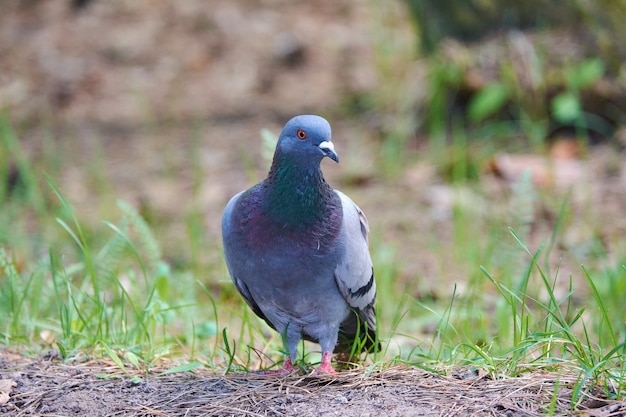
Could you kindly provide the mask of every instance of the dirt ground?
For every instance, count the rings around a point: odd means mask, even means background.
[[[77,362],[61,363],[53,359],[29,359],[4,351],[0,355],[0,412],[4,416],[314,416],[498,416],[519,417],[542,416],[552,409],[555,415],[607,416],[626,416],[626,404],[594,396],[594,390],[584,395],[577,407],[577,412],[572,411],[571,396],[576,377],[545,372],[528,374],[521,378],[494,379],[481,370],[457,370],[441,375],[414,368],[397,367],[373,371],[343,372],[335,376],[292,376],[284,378],[267,377],[253,374],[234,374],[222,376],[203,370],[191,373],[163,374],[156,368],[146,375],[134,373],[142,378],[135,383],[112,362]]]

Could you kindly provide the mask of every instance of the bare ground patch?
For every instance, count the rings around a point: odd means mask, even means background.
[[[160,369],[141,375],[141,382],[135,383],[115,365],[106,361],[89,361],[81,363],[62,363],[56,360],[30,359],[3,351],[0,356],[0,413],[5,416],[291,416],[485,416],[541,416],[553,409],[555,415],[626,416],[626,403],[603,398],[598,390],[590,388],[572,412],[572,392],[577,376],[569,373],[533,372],[518,378],[495,379],[481,371],[451,372],[446,376],[411,367],[395,367],[368,373],[364,371],[343,372],[333,376],[292,376],[285,378],[264,377],[256,374],[235,374],[222,376],[208,370],[163,375]]]

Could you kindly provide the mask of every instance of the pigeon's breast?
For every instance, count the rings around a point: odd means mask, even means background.
[[[241,225],[240,231],[242,239],[251,256],[255,257],[264,256],[291,256],[314,258],[329,256],[338,251],[340,232],[310,225],[302,225],[296,227],[278,222],[259,216]]]
[[[319,211],[300,216],[286,216],[284,212],[274,210],[266,204],[254,192],[243,200],[232,221],[233,230],[245,250],[252,256],[260,256],[264,254],[285,254],[316,257],[328,255],[336,251],[339,245],[340,232],[342,223],[342,214],[341,205],[333,204]],[[302,208],[301,213],[306,210]]]
[[[281,281],[286,285],[299,276],[304,280],[333,279],[333,272],[340,260],[343,249],[340,238],[341,234],[334,226],[332,221],[315,225],[291,225],[282,223],[263,215],[258,209],[252,209],[242,217],[233,219],[233,237],[232,242],[237,246],[238,260],[242,269],[242,276],[254,276],[262,280],[266,277],[272,276],[274,280]]]

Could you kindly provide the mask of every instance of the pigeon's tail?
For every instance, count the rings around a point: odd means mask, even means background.
[[[347,361],[354,362],[362,352],[375,352],[380,351],[381,345],[376,332],[376,318],[374,306],[372,305],[363,310],[354,310],[342,324],[340,328],[338,342],[335,352],[341,354],[343,358],[348,357]]]

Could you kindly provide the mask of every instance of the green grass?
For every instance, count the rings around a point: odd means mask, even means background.
[[[65,359],[81,354],[112,359],[123,371],[130,367],[148,371],[163,357],[182,363],[173,370],[190,370],[202,365],[223,373],[269,368],[282,359],[281,337],[253,316],[230,283],[222,260],[220,243],[208,240],[202,233],[202,209],[196,205],[182,216],[187,226],[180,243],[189,255],[184,262],[174,262],[160,246],[158,224],[151,225],[137,210],[121,200],[97,225],[82,219],[87,215],[76,210],[56,184],[60,171],[44,174],[22,156],[18,142],[6,119],[0,122],[2,167],[15,160],[22,180],[12,191],[6,187],[8,170],[0,171],[0,284],[0,344],[30,355],[54,348]],[[443,264],[439,297],[417,297],[420,282],[427,278],[419,273],[405,277],[399,244],[388,240],[371,215],[371,246],[378,286],[379,330],[384,350],[367,358],[367,366],[382,367],[400,363],[436,370],[457,366],[479,367],[497,377],[514,377],[530,371],[545,370],[576,372],[579,376],[573,399],[575,404],[591,384],[601,384],[609,397],[623,397],[626,389],[626,325],[623,318],[626,289],[626,257],[610,265],[595,251],[589,251],[578,270],[563,274],[553,250],[563,230],[573,222],[567,196],[555,206],[556,220],[533,247],[527,242],[536,214],[532,207],[545,196],[533,188],[529,178],[521,178],[508,197],[508,207],[485,211],[463,202],[468,190],[480,194],[480,183],[468,183],[463,172],[452,182],[458,198],[450,217],[451,239],[414,250],[430,251],[438,264]],[[303,363],[319,361],[318,346],[307,344],[300,354]],[[55,167],[51,160],[42,160],[38,166]]]

